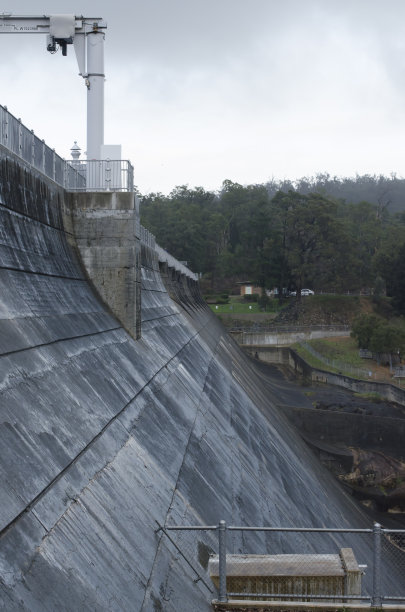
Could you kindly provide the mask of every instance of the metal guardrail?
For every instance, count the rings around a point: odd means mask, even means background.
[[[159,261],[167,263],[169,267],[171,267],[178,271],[179,273],[184,275],[196,281],[198,280],[198,274],[194,273],[186,266],[177,260],[161,247],[157,243],[155,246],[155,250],[157,254]]]
[[[224,520],[217,525],[203,526],[159,526],[156,532],[162,532],[187,564],[196,574],[195,582],[201,581],[212,594],[216,585],[219,603],[234,599],[246,599],[282,601],[289,600],[301,601],[358,602],[368,603],[373,607],[380,607],[382,603],[405,602],[405,529],[384,529],[377,523],[371,528],[358,529],[324,528],[295,528],[227,526]],[[276,554],[277,549],[288,550],[290,554]],[[205,564],[202,560],[203,548],[206,552]],[[328,574],[327,569],[328,564],[335,571]]]
[[[189,268],[169,254],[166,250],[159,246],[156,242],[155,236],[148,230],[144,226],[140,225],[140,237],[143,244],[151,248],[155,253],[159,262],[166,263],[168,267],[172,268],[181,274],[195,281],[198,281],[198,274],[192,272]]]
[[[22,124],[21,120],[16,118],[8,111],[6,107],[0,106],[0,144],[10,151],[53,180],[60,185],[64,187],[66,174],[75,174],[74,170],[70,168],[66,169],[67,162],[35,135],[33,130],[30,130]]]
[[[65,186],[66,190],[75,191],[133,191],[134,177],[133,165],[127,160],[108,160],[95,160],[71,161],[65,162],[76,171],[70,174],[66,177]]]
[[[129,160],[89,160],[81,162],[69,161],[62,158],[35,135],[33,131],[24,126],[21,121],[9,112],[6,107],[0,105],[0,144],[65,189],[75,191],[133,191],[133,168]]]

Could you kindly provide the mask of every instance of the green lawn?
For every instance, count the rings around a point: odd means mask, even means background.
[[[244,313],[257,313],[262,312],[256,302],[249,303],[240,303],[218,304],[219,305],[211,304],[209,305],[212,310],[217,314],[224,313],[235,313],[239,314]]]
[[[314,368],[322,370],[326,370],[337,374],[340,370],[329,365],[325,365],[325,362],[317,358],[313,355],[303,346],[299,343],[292,346],[296,353],[302,357],[306,362],[309,365]]]
[[[400,385],[400,380],[396,381],[392,379],[392,374],[387,367],[382,367],[377,365],[376,361],[359,357],[359,350],[356,342],[353,338],[347,337],[336,337],[308,341],[307,344],[312,348],[323,358],[329,360],[329,364],[315,356],[299,343],[293,345],[294,350],[312,367],[337,373],[342,373],[346,375],[367,380],[378,380]]]
[[[226,313],[242,314],[255,313],[262,313],[266,312],[271,313],[277,312],[282,309],[277,300],[270,300],[269,304],[266,307],[266,311],[260,308],[257,302],[242,301],[240,297],[231,297],[229,304],[209,304],[210,308],[217,314]]]
[[[367,369],[366,362],[367,361],[359,357],[359,351],[356,340],[350,337],[337,337],[333,338],[328,338],[313,340],[309,341],[310,346],[323,356],[331,360],[335,360],[360,369]]]

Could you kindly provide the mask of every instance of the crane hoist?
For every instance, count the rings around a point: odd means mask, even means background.
[[[51,53],[55,53],[59,48],[66,57],[68,45],[73,45],[78,63],[80,76],[84,78],[87,89],[87,160],[102,159],[102,146],[104,142],[104,44],[106,25],[102,18],[77,16],[69,14],[45,15],[40,16],[30,15],[17,15],[2,12],[0,16],[0,34],[46,34],[46,49]]]

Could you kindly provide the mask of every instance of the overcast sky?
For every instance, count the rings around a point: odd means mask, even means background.
[[[37,14],[74,13],[78,15],[103,17],[106,22],[105,144],[122,144],[124,158],[130,159],[135,167],[135,182],[143,194],[153,191],[170,192],[176,184],[218,189],[225,178],[244,184],[313,175],[319,172],[349,176],[366,173],[405,175],[405,0],[133,0],[129,1],[81,0],[8,0],[1,2],[0,10],[17,14]],[[68,46],[68,56],[47,54],[43,35],[0,35],[0,102],[61,155],[68,158],[75,139],[85,152],[86,88],[78,72],[74,50]]]

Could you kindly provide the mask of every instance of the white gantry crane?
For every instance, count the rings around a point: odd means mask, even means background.
[[[67,45],[73,44],[78,62],[80,76],[84,77],[87,88],[87,160],[103,159],[104,131],[104,44],[106,24],[101,18],[77,16],[69,14],[47,15],[38,16],[28,15],[22,16],[9,13],[0,13],[0,33],[15,34],[45,34],[47,38],[47,50],[53,54],[60,48],[63,56],[67,54]]]

